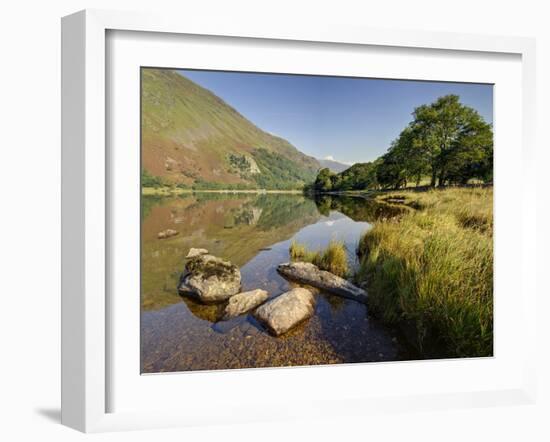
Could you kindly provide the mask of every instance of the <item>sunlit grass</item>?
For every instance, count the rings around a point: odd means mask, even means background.
[[[331,240],[329,244],[325,249],[317,251],[312,251],[308,249],[306,245],[293,241],[290,246],[289,251],[290,257],[292,261],[300,261],[309,262],[314,264],[321,269],[328,271],[340,277],[345,277],[349,275],[349,265],[345,245],[342,241]]]
[[[492,189],[479,189],[450,189],[417,193],[411,192],[401,192],[380,197],[403,198],[403,203],[420,208],[402,216],[398,222],[379,222],[361,238],[358,250],[361,260],[361,267],[355,278],[368,286],[370,310],[391,324],[413,320],[418,334],[418,341],[421,346],[427,336],[434,336],[444,342],[450,356],[492,356],[493,346],[493,226]]]

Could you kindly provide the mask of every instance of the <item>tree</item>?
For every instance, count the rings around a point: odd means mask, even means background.
[[[465,184],[473,177],[487,182],[492,180],[493,168],[493,136],[492,129],[475,110],[460,103],[458,95],[447,95],[437,99],[434,103],[417,107],[413,113],[413,119],[392,143],[388,151],[374,162],[358,163],[338,174],[334,174],[327,168],[321,169],[313,185],[314,192],[325,192],[335,190],[357,190],[383,188],[401,188],[412,182],[418,186],[424,176],[430,176],[431,186],[451,184]]]
[[[430,169],[431,185],[443,185],[449,182],[463,182],[473,177],[473,173],[478,174],[484,166],[483,174],[487,175],[487,168],[492,161],[492,129],[475,110],[460,103],[458,95],[447,95],[437,99],[434,103],[416,108],[413,114],[414,119],[409,127],[414,137],[413,142],[422,153],[419,157],[424,157],[424,165]],[[474,163],[480,164],[472,168]]]
[[[378,186],[376,171],[377,163],[366,162],[368,163],[357,163],[351,166],[347,169],[337,174],[333,173],[327,167],[320,170],[313,185],[313,192],[321,192],[351,190],[357,190],[372,189]],[[309,186],[307,190],[312,190]]]
[[[320,192],[326,192],[332,190],[333,186],[332,185],[332,178],[334,175],[329,168],[324,168],[319,171],[315,181],[314,186],[315,191]]]
[[[369,188],[373,188],[377,185],[376,178],[376,174],[374,168],[374,164],[370,162],[365,163],[357,163],[335,176],[333,180],[333,188],[339,188],[343,190],[360,190]]]
[[[448,95],[439,98],[434,103],[417,107],[413,113],[413,120],[392,144],[387,154],[382,157],[382,163],[379,168],[378,177],[381,183],[387,187],[399,187],[408,181],[419,183],[421,178],[426,175],[430,176],[432,186],[454,183],[465,184],[471,177],[486,180],[492,179],[492,160],[493,156],[492,129],[475,110],[461,104],[457,95]]]
[[[382,156],[382,160],[377,169],[377,182],[384,188],[392,188],[397,189],[406,185],[407,181],[406,176],[406,172],[404,167],[404,163],[400,157],[399,152],[395,149],[390,149],[387,153]]]
[[[467,183],[469,179],[476,178],[487,182],[492,180],[493,168],[493,135],[490,125],[486,124],[474,110],[467,108],[464,115],[463,122],[456,143],[446,154],[444,159],[445,169],[445,175],[442,175],[443,180],[456,183],[463,184]]]

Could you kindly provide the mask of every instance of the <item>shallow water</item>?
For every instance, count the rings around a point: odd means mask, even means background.
[[[184,258],[190,247],[206,248],[212,254],[231,261],[241,268],[243,291],[262,287],[273,297],[290,289],[294,285],[281,277],[276,270],[278,264],[289,261],[288,249],[292,240],[307,244],[311,249],[323,248],[332,239],[344,241],[352,268],[357,266],[355,251],[360,235],[369,229],[378,216],[387,216],[389,208],[361,198],[330,197],[315,201],[300,195],[252,195],[248,194],[226,195],[202,193],[178,198],[162,199],[144,196],[142,207],[142,266],[141,329],[142,373],[176,371],[307,365],[397,360],[411,358],[400,344],[399,336],[369,316],[365,305],[322,292],[317,294],[314,316],[281,337],[272,337],[250,314],[218,323],[221,306],[200,304],[177,293],[177,285],[184,263]],[[178,230],[178,236],[162,240],[157,239],[157,232],[168,228]]]

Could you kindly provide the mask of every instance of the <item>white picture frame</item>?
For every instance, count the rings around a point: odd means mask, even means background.
[[[112,357],[108,328],[112,321],[108,296],[110,259],[108,245],[111,240],[107,222],[112,207],[109,183],[106,122],[109,115],[107,95],[109,91],[106,73],[108,51],[106,41],[108,32],[151,32],[163,35],[212,36],[297,42],[377,47],[381,50],[392,48],[469,52],[482,59],[485,54],[508,54],[521,57],[521,129],[521,147],[514,154],[522,158],[522,175],[528,177],[534,166],[535,44],[533,39],[408,31],[393,31],[312,24],[296,27],[279,23],[238,22],[220,23],[198,18],[185,22],[178,18],[145,14],[92,10],[85,10],[62,19],[62,352],[62,424],[87,432],[208,424],[212,420],[198,406],[195,414],[184,410],[168,412],[164,410],[110,411],[108,396],[112,388],[109,373]],[[362,414],[382,410],[390,412],[417,409],[468,407],[533,402],[536,391],[533,339],[526,339],[522,354],[518,354],[522,374],[499,388],[475,388],[453,393],[442,384],[427,394],[391,394],[372,397],[365,395],[318,398],[285,409],[275,404],[260,407],[237,403],[234,408],[242,411],[217,415],[216,422],[238,422],[345,414]],[[534,221],[535,192],[519,189],[517,194],[521,199],[521,303],[523,314],[519,319],[526,338],[535,334],[536,298],[534,267],[525,265],[527,254],[535,255]],[[303,371],[285,371],[285,377],[304,377]],[[216,373],[216,381],[221,382],[234,374]],[[204,373],[193,381],[213,379],[213,373]],[[274,377],[273,372],[261,371],[262,381]],[[170,375],[165,383],[175,382],[176,377]],[[363,368],[355,366],[355,372]]]

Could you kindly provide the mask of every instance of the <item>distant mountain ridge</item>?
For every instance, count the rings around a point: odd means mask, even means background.
[[[141,70],[141,131],[142,167],[147,176],[159,177],[164,183],[218,188],[222,187],[269,188],[277,189],[296,188],[313,181],[321,166],[318,160],[301,152],[286,140],[272,135],[260,129],[216,95],[173,70],[145,68]]]
[[[332,172],[337,173],[343,172],[345,170],[352,166],[351,165],[342,163],[335,160],[329,159],[318,159],[319,162],[322,168],[329,168]]]

